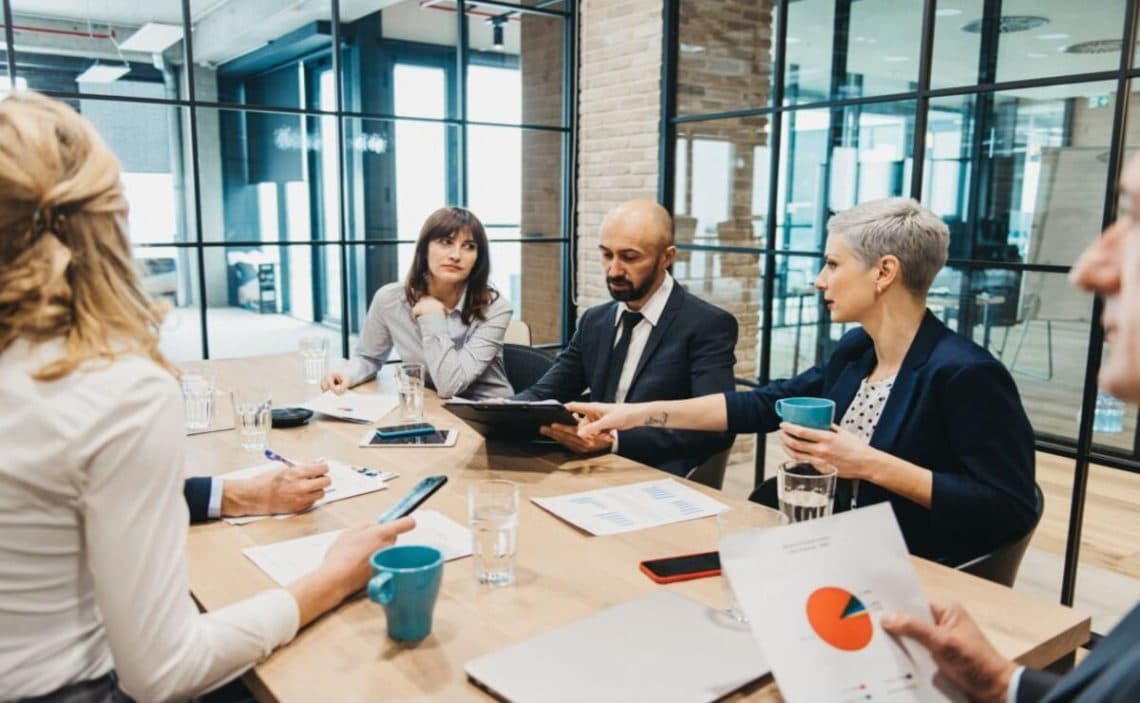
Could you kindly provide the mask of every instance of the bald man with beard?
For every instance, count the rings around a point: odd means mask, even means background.
[[[619,205],[606,216],[601,226],[599,249],[607,287],[613,300],[588,309],[582,316],[574,337],[549,371],[538,382],[515,396],[517,400],[535,401],[553,399],[564,402],[576,400],[588,391],[590,400],[602,402],[637,402],[681,399],[733,390],[737,322],[731,314],[686,292],[667,272],[676,257],[671,216],[662,206],[650,200],[634,200]],[[581,439],[573,426],[554,424],[542,428],[542,434],[578,454],[612,452],[683,477],[711,456],[731,446],[731,434],[639,428]]]

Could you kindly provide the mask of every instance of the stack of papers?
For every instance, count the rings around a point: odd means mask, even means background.
[[[927,650],[912,640],[894,638],[881,629],[878,621],[884,612],[903,612],[928,623],[933,620],[890,504],[882,503],[833,516],[783,527],[728,534],[719,543],[721,564],[786,701],[844,701],[885,700],[907,702],[966,700],[938,671]]]
[[[594,535],[610,535],[712,516],[727,510],[728,506],[713,499],[672,479],[658,480],[549,498],[532,498],[533,502],[558,517]]]
[[[348,391],[338,395],[329,390],[297,406],[331,417],[356,423],[375,423],[400,405],[398,396],[384,393],[370,394]]]
[[[285,586],[319,567],[329,548],[343,530],[336,530],[306,537],[244,549],[242,553],[278,584]],[[472,552],[472,540],[470,530],[438,512],[430,511],[415,511],[416,528],[398,537],[397,544],[403,545],[410,544],[431,546],[440,550],[447,561],[469,556]]]
[[[324,504],[353,497],[387,488],[386,482],[400,474],[355,466],[333,460],[325,460],[329,467],[328,475],[331,481],[324,498],[317,501],[310,509],[314,509]],[[281,470],[282,464],[275,462],[268,462],[217,476],[224,480],[243,479],[250,478],[269,471]],[[223,518],[230,524],[241,525],[263,519],[271,515],[232,517]],[[292,513],[275,516],[281,518],[292,517]]]

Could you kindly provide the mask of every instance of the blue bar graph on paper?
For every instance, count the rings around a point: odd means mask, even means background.
[[[703,508],[695,505],[685,500],[681,499],[672,502],[680,515],[686,516],[703,512]]]
[[[611,512],[598,513],[597,518],[611,523],[619,527],[627,527],[631,526],[635,523],[623,514],[622,512]]]
[[[674,497],[673,493],[659,486],[649,486],[644,488],[644,492],[651,498],[655,500],[668,500]]]

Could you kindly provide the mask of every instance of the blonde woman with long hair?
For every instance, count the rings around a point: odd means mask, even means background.
[[[188,520],[182,493],[183,439],[181,402],[173,366],[159,353],[157,333],[163,312],[141,290],[125,230],[127,210],[117,162],[90,124],[62,103],[26,93],[0,102],[0,442],[4,449],[0,477],[0,698],[60,701],[176,700],[189,698],[232,679],[293,637],[297,630],[363,587],[369,575],[368,556],[411,527],[412,521],[349,530],[334,544],[320,568],[287,588],[269,590],[215,612],[200,615],[190,597],[184,550]]]

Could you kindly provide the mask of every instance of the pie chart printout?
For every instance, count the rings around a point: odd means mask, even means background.
[[[829,586],[816,589],[807,599],[806,612],[810,626],[817,636],[830,645],[840,650],[853,652],[863,649],[871,642],[873,631],[871,618],[864,604],[854,595],[845,589]]]

